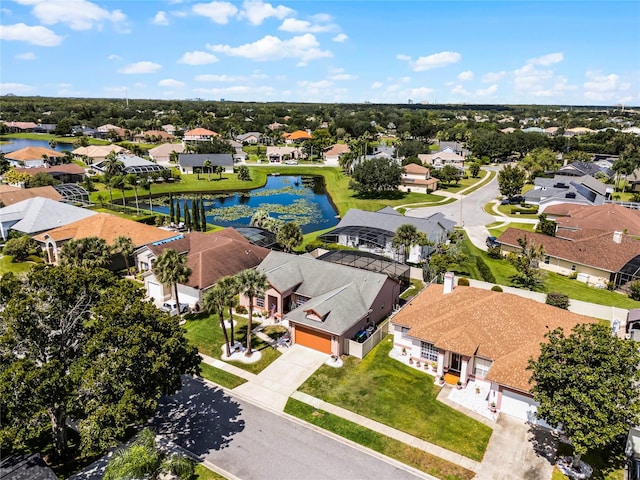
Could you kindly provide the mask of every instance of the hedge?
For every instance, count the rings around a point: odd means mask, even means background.
[[[484,281],[491,283],[496,283],[496,279],[490,269],[484,261],[480,256],[476,256],[476,264],[479,271]]]

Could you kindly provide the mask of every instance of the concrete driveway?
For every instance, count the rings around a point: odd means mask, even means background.
[[[294,344],[284,353],[265,369],[253,380],[235,388],[235,392],[259,405],[279,411],[283,411],[288,398],[303,383],[323,364],[329,359],[329,355],[306,347]]]

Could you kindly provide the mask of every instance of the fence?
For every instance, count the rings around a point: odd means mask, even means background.
[[[352,340],[347,340],[345,347],[346,353],[357,358],[361,359],[373,349],[389,332],[389,319],[387,319],[381,323],[371,336],[362,343]]]

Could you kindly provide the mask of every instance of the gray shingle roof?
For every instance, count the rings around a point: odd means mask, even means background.
[[[281,293],[292,288],[295,293],[310,298],[307,302],[286,314],[287,318],[294,322],[311,326],[319,330],[338,335],[342,334],[367,315],[372,305],[387,282],[394,282],[385,275],[336,264],[321,261],[309,256],[300,256],[272,251],[257,268],[266,274],[271,285]],[[323,320],[319,321],[308,317],[309,310],[317,313]]]
[[[216,166],[233,167],[233,158],[232,154],[180,154],[178,163],[183,167],[202,167],[206,159],[211,161],[212,166]]]

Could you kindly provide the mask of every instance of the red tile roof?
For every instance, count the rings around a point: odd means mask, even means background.
[[[413,163],[410,163],[404,166],[404,168],[405,172],[409,174],[425,175],[429,173],[430,172],[429,168],[424,167],[424,166]]]
[[[285,138],[292,140],[311,139],[312,139],[312,135],[311,135],[305,131],[299,130],[298,130],[288,134],[285,134]]]
[[[581,229],[596,229],[613,232],[614,231],[625,231],[631,235],[640,236],[640,210],[634,210],[615,204],[606,204],[598,206],[579,205],[563,203],[547,207],[543,212],[557,223],[559,227],[563,227]]]
[[[5,154],[5,157],[8,159],[20,161],[35,160],[42,160],[44,154],[48,157],[63,157],[63,154],[54,150],[43,147],[32,147],[27,147]]]
[[[12,187],[8,185],[0,185],[0,203],[5,206],[8,206],[30,198],[39,197],[48,198],[55,201],[62,201],[62,195],[51,186],[28,188]]]
[[[529,391],[529,373],[526,369],[529,358],[537,358],[546,332],[562,326],[566,333],[579,323],[592,323],[594,319],[512,294],[459,286],[450,293],[444,294],[442,285],[432,284],[420,293],[392,318],[392,323],[409,327],[408,336],[433,344],[437,347],[471,357],[475,355],[494,361],[486,379],[523,391]]]
[[[48,167],[19,168],[16,168],[16,171],[29,174],[31,175],[35,175],[42,172],[51,174],[54,173],[63,173],[81,175],[85,175],[85,170],[77,164],[70,164],[56,165]]]
[[[184,133],[184,136],[219,136],[219,134],[213,131],[203,128],[200,127],[193,129]]]

